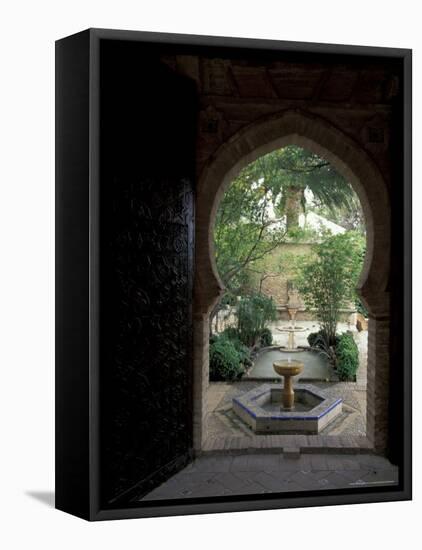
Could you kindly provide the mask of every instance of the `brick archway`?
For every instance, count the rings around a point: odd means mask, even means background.
[[[390,208],[387,186],[379,170],[364,150],[352,139],[322,118],[304,112],[288,110],[259,120],[245,127],[218,148],[203,170],[198,183],[196,205],[196,265],[193,308],[194,320],[194,444],[196,451],[201,449],[205,439],[207,418],[208,357],[209,313],[224,289],[216,268],[213,241],[213,226],[218,205],[226,189],[242,168],[257,158],[278,148],[292,144],[309,149],[327,160],[351,183],[361,202],[365,217],[367,233],[367,250],[358,290],[369,312],[367,408],[367,437],[370,446],[379,451],[384,450],[387,443],[390,306],[387,286],[390,272]]]

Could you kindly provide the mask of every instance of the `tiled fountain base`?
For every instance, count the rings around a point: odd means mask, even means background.
[[[287,455],[315,453],[334,454],[332,453],[346,454],[369,453],[373,452],[372,445],[363,432],[366,406],[366,392],[356,391],[356,384],[318,384],[332,396],[342,396],[345,413],[340,419],[338,425],[336,419],[326,429],[327,433],[316,435],[295,435],[291,434],[273,435],[257,435],[241,420],[236,418],[236,414],[231,412],[232,408],[232,400],[261,385],[255,382],[233,384],[219,383],[211,384],[208,396],[209,416],[209,427],[208,436],[203,443],[201,451],[197,453],[219,454],[266,453],[279,452]]]
[[[327,396],[325,392],[310,384],[295,384],[295,410],[290,411],[280,410],[282,398],[282,389],[280,384],[263,384],[233,399],[232,403],[233,411],[240,418],[257,434],[263,434],[267,432],[272,434],[289,432],[311,434],[318,434],[342,412],[342,398]],[[299,410],[301,404],[304,410]]]
[[[276,435],[257,435],[232,411],[232,400],[263,384],[253,381],[233,383],[210,383],[208,395],[208,413],[207,434],[202,445],[202,452],[216,454],[223,452],[234,454],[245,452],[269,453],[273,450],[277,452],[287,452],[292,449],[304,453],[353,453],[372,452],[372,446],[366,438],[365,422],[366,412],[366,392],[358,389],[356,384],[348,383],[324,384],[319,383],[315,384],[331,397],[341,397],[343,401],[343,413],[326,427],[320,435],[296,435],[292,434]]]

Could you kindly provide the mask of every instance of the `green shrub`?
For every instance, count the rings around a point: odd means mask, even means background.
[[[330,346],[335,345],[337,327],[340,316],[341,309],[348,306],[350,302],[356,299],[356,286],[362,267],[365,245],[365,241],[361,234],[354,231],[349,231],[343,234],[331,236],[324,241],[316,245],[313,249],[314,254],[303,258],[297,265],[297,277],[295,282],[307,306],[316,310],[316,316],[324,335],[325,342]]]
[[[221,336],[217,337],[214,337],[210,344],[209,353],[210,379],[214,381],[223,380],[234,380],[240,378],[244,371],[243,363],[246,361],[246,351],[242,349],[238,350],[235,341],[231,340],[225,336]]]
[[[266,347],[271,346],[273,339],[272,333],[270,329],[268,328],[264,328],[261,333],[260,340],[261,347]]]
[[[210,334],[209,343],[210,345],[213,344],[218,340],[219,336],[218,334],[212,334],[211,336]]]
[[[237,305],[236,313],[238,324],[237,328],[239,337],[242,343],[248,347],[252,347],[257,343],[258,339],[269,322],[276,319],[276,307],[274,302],[271,298],[259,293],[243,296]]]
[[[335,348],[338,342],[338,334],[335,335],[334,339],[335,345],[331,345],[324,330],[321,329],[317,332],[309,334],[307,339],[309,344],[311,348],[315,349],[326,357],[329,363],[334,367],[336,366],[337,360]]]
[[[234,327],[228,327],[221,333],[220,337],[226,338],[231,341],[239,354],[240,362],[246,365],[252,365],[250,358],[251,353],[248,347],[243,344],[240,340],[238,330]]]
[[[317,331],[319,332],[314,332],[309,334],[307,338],[308,343],[310,347],[315,348],[322,348],[323,341],[322,339],[323,337],[321,331]]]
[[[243,365],[244,366],[248,366],[252,365],[252,362],[250,358],[251,354],[251,353],[248,347],[244,345],[238,340],[237,341],[233,341],[233,343],[239,355],[240,361]]]
[[[329,346],[326,336],[323,330],[309,334],[307,338],[310,347],[317,348],[322,350],[326,350]],[[335,346],[337,345],[339,337],[338,332],[335,337]]]
[[[222,336],[226,337],[231,340],[235,340],[240,341],[239,336],[238,329],[235,327],[227,327],[221,334],[220,336]]]
[[[344,381],[354,381],[359,364],[359,355],[358,348],[351,333],[344,333],[337,336],[336,352],[337,362],[337,373],[340,379]]]

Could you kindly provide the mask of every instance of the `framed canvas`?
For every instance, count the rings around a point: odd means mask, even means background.
[[[91,29],[56,42],[56,508],[92,520],[402,500],[411,499],[411,50]]]

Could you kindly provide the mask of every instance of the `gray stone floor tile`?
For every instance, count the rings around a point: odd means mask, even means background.
[[[371,485],[397,483],[398,470],[383,457],[372,455],[302,455],[297,459],[287,459],[279,454],[258,454],[203,456],[198,458],[194,462],[143,498],[145,500],[204,497],[211,496],[257,494],[268,492],[283,492],[358,487]]]
[[[333,472],[330,472],[327,476],[327,478],[329,482],[337,487],[341,488],[348,487],[348,486],[350,482],[347,478],[337,471]]]
[[[233,457],[233,460],[230,466],[230,471],[238,472],[239,471],[247,471],[248,469],[248,455],[244,454],[246,455],[238,455]]]
[[[328,456],[317,454],[314,455],[310,455],[311,457],[311,462],[312,470],[325,470],[329,469],[327,460]]]
[[[384,481],[393,481],[397,482],[398,478],[397,474],[398,473],[391,469],[386,470],[385,469],[381,470],[377,470],[371,471],[365,474],[362,478],[362,480],[367,481],[383,482]]]
[[[243,479],[230,472],[225,472],[223,473],[218,473],[215,477],[216,481],[220,483],[225,487],[231,491],[235,491],[245,488],[254,484],[253,480],[245,478]]]
[[[217,456],[215,457],[204,457],[198,460],[195,466],[197,472],[224,472],[229,471],[234,457],[228,456]]]
[[[296,472],[291,476],[290,481],[296,483],[301,486],[305,490],[314,490],[320,488],[319,480],[314,477],[312,474],[313,473],[305,474],[301,472]]]
[[[269,490],[271,492],[277,492],[281,491],[287,480],[277,476],[277,472],[272,475],[266,472],[258,472],[254,477],[254,481],[261,485],[265,489]]]
[[[284,459],[280,460],[280,471],[292,472],[299,471],[302,469],[302,463],[297,459]]]

